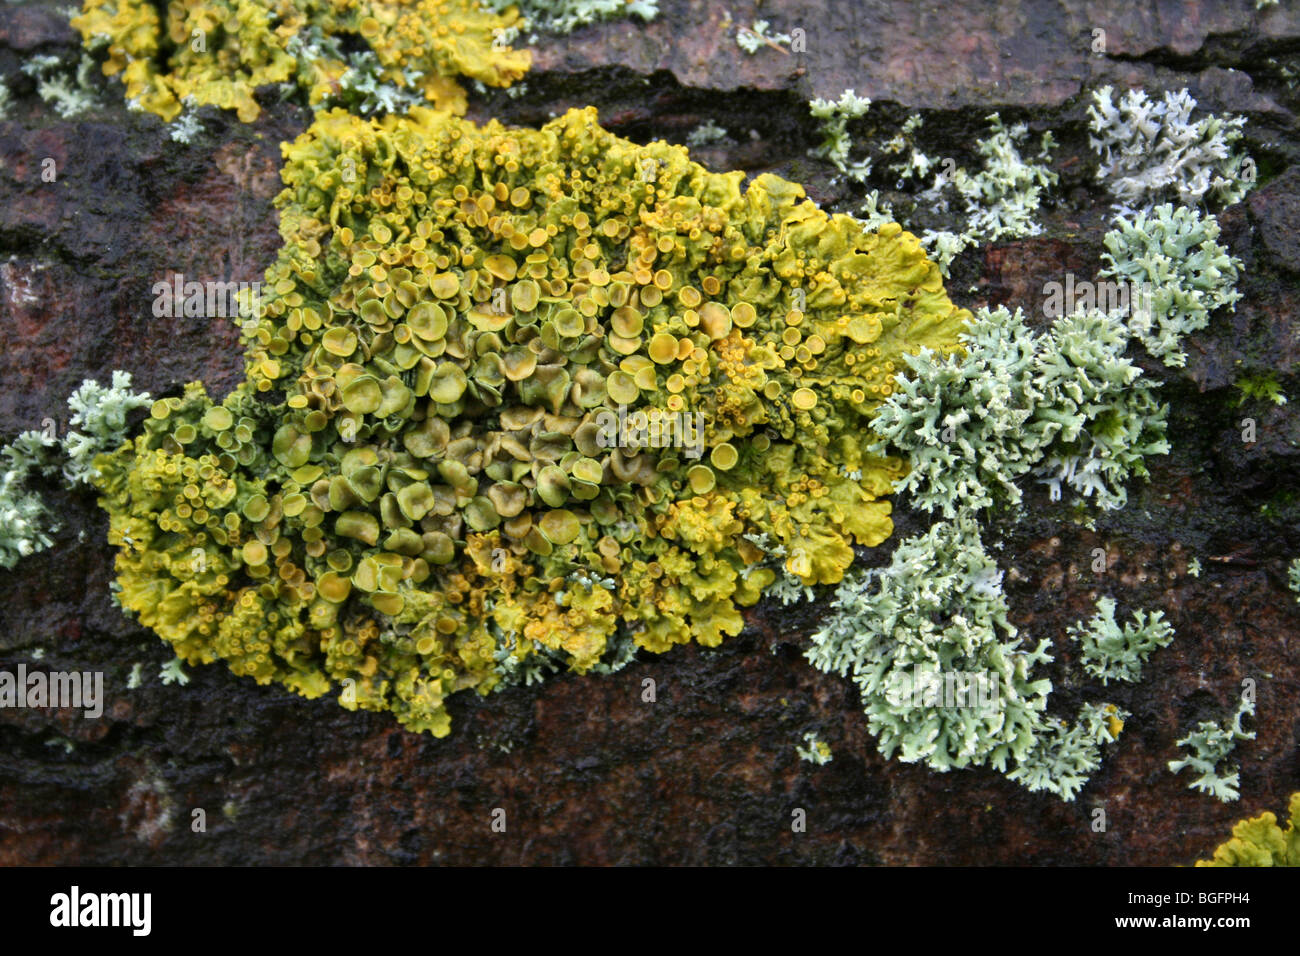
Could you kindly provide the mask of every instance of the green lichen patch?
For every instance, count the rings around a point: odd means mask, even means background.
[[[1210,313],[1222,308],[1233,310],[1241,296],[1235,288],[1241,263],[1217,242],[1220,230],[1216,217],[1191,208],[1166,205],[1115,218],[1114,229],[1106,234],[1101,275],[1129,283],[1135,293],[1130,297],[1129,328],[1153,355],[1172,368],[1186,365],[1186,354],[1180,347],[1183,337],[1208,325]]]
[[[870,731],[877,736],[880,753],[907,762],[922,762],[939,772],[988,764],[1033,791],[1047,790],[1070,802],[1100,761],[1101,747],[1118,737],[1125,714],[1111,704],[1086,704],[1072,724],[1045,713],[1052,684],[1033,670],[1052,661],[1047,639],[1026,646],[1010,622],[1001,572],[983,546],[979,527],[968,513],[900,542],[887,568],[849,573],[837,589],[829,618],[813,636],[807,658],[820,670],[851,676],[861,693]]]
[[[974,175],[959,167],[953,174],[952,186],[965,202],[968,217],[965,235],[971,241],[991,241],[1035,235],[1041,232],[1036,216],[1045,192],[1059,181],[1059,176],[1047,166],[1054,143],[1050,132],[1043,135],[1037,157],[1044,162],[1035,162],[1021,154],[1028,136],[1028,128],[1022,123],[1007,128],[997,113],[989,115],[990,136],[977,144],[977,151],[982,161],[982,168]]]
[[[837,100],[811,100],[810,111],[818,121],[821,142],[809,155],[831,161],[846,178],[863,183],[870,181],[912,191],[898,197],[907,222],[927,223],[948,212],[954,197],[966,210],[959,231],[926,229],[921,234],[921,242],[946,276],[951,261],[965,249],[980,243],[1036,235],[1043,231],[1037,217],[1049,190],[1059,181],[1059,175],[1050,168],[1054,139],[1049,131],[1042,136],[1036,155],[1030,153],[1029,130],[1024,123],[1007,126],[997,112],[986,116],[990,134],[974,144],[981,168],[972,173],[949,157],[933,158],[920,148],[917,135],[925,123],[918,114],[905,121],[890,139],[878,144],[855,142],[849,126],[869,112],[870,100],[847,89]],[[891,222],[894,214],[881,204],[877,190],[868,195],[859,216],[866,223]],[[894,177],[884,177],[880,171],[882,164]],[[929,187],[916,189],[929,179]]]
[[[39,463],[45,456],[45,448],[54,444],[53,439],[42,441],[40,432],[32,432],[3,447],[3,461],[0,465],[0,567],[11,569],[24,557],[50,547],[54,543],[51,534],[56,528],[56,519],[38,492],[32,490],[31,479],[39,470]]]
[[[1102,748],[1116,740],[1129,714],[1112,704],[1085,703],[1072,723],[1060,718],[1046,718],[1033,747],[1006,776],[1034,792],[1047,791],[1070,803],[1101,764]]]
[[[1080,661],[1087,672],[1107,685],[1111,680],[1133,683],[1140,679],[1142,668],[1151,653],[1170,644],[1174,636],[1173,628],[1164,621],[1162,612],[1135,611],[1132,621],[1120,626],[1115,617],[1116,603],[1112,598],[1102,597],[1097,602],[1097,612],[1086,623],[1078,622],[1069,629],[1069,636],[1080,645]]]
[[[829,745],[820,739],[815,732],[808,732],[803,735],[804,745],[796,747],[796,751],[800,759],[818,766],[824,765],[832,761],[834,755]]]
[[[872,166],[869,158],[851,161],[850,154],[854,144],[848,129],[849,123],[866,115],[869,110],[871,101],[866,97],[858,97],[853,89],[843,91],[838,100],[816,99],[809,102],[810,114],[817,119],[822,142],[810,154],[816,157],[827,159],[851,179],[863,182],[870,174]]]
[[[1169,771],[1176,774],[1188,768],[1199,775],[1188,784],[1189,788],[1208,794],[1223,802],[1230,802],[1239,798],[1239,771],[1228,766],[1227,761],[1239,741],[1256,739],[1256,732],[1244,730],[1243,723],[1246,716],[1254,716],[1256,708],[1253,696],[1244,694],[1236,710],[1227,723],[1201,721],[1191,733],[1177,741],[1177,746],[1184,749],[1185,754],[1181,759],[1168,762]]]
[[[820,670],[851,676],[861,692],[870,731],[879,738],[878,747],[887,758],[897,753],[903,762],[922,762],[939,771],[989,764],[1004,770],[1031,751],[1052,683],[1031,677],[1034,666],[1051,660],[1046,640],[1031,648],[1022,647],[1009,620],[1000,572],[983,547],[979,529],[970,518],[936,524],[926,533],[900,542],[887,570],[850,573],[837,589],[831,617],[813,636],[808,658]],[[942,685],[950,673],[980,683],[959,700]],[[976,705],[982,689],[988,706]]]
[[[1191,118],[1197,104],[1187,90],[1166,91],[1161,99],[1151,99],[1143,89],[1132,89],[1117,97],[1111,87],[1105,86],[1092,93],[1093,102],[1088,108],[1091,145],[1100,157],[1097,178],[1108,185],[1120,208],[1128,212],[1149,208],[1166,199],[1187,205],[1213,201],[1224,206],[1240,201],[1254,184],[1256,171],[1250,158],[1235,150],[1245,121],[1242,117],[1206,115],[1195,121]]]
[[[76,118],[96,106],[96,99],[91,77],[95,64],[91,57],[83,53],[76,67],[53,54],[38,54],[25,61],[21,70],[35,81],[37,95],[64,119]]]
[[[1128,497],[1124,485],[1133,476],[1147,476],[1146,457],[1169,451],[1164,435],[1168,409],[1154,399],[1154,384],[1124,355],[1129,339],[1120,318],[1096,312],[1079,312],[1058,319],[1044,336],[1027,329],[1020,311],[980,309],[962,336],[965,354],[941,356],[924,351],[903,358],[911,375],[899,374],[896,389],[881,407],[872,426],[881,441],[876,450],[901,450],[912,466],[897,486],[919,507],[952,518],[961,510],[974,511],[1000,503],[1018,505],[1023,495],[1016,481],[1031,473],[1059,499],[1065,489],[1108,510],[1122,507]]]
[[[70,487],[89,485],[96,477],[93,459],[124,444],[131,411],[149,405],[149,394],[132,392],[130,373],[114,371],[111,384],[107,387],[87,378],[66,400],[71,413],[66,434],[59,439],[54,419],[48,419],[44,429],[24,431],[0,450],[4,463],[0,470],[0,566],[12,569],[21,558],[51,546],[59,521],[46,505],[38,490],[40,478],[57,478]]]

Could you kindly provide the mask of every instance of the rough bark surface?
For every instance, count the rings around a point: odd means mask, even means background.
[[[1006,303],[1041,318],[1042,285],[1068,271],[1089,276],[1099,263],[1108,202],[1092,182],[1084,114],[1086,90],[1104,82],[1190,89],[1204,107],[1248,115],[1248,147],[1261,167],[1261,188],[1221,217],[1225,240],[1245,264],[1239,307],[1191,339],[1186,370],[1149,367],[1171,407],[1171,455],[1154,460],[1152,482],[1130,486],[1130,506],[1081,529],[1034,489],[1023,520],[999,525],[1014,624],[1055,641],[1053,710],[1067,713],[1100,690],[1074,662],[1064,630],[1107,592],[1125,607],[1162,608],[1177,631],[1176,644],[1155,654],[1140,684],[1106,690],[1133,718],[1075,803],[1028,792],[989,770],[937,774],[880,757],[849,682],[813,671],[801,654],[826,605],[756,607],[743,634],[715,650],[690,647],[641,659],[610,678],[559,676],[538,687],[453,701],[453,733],[442,741],[406,733],[384,715],[354,714],[234,677],[222,666],[192,669],[189,686],[163,685],[156,676],[171,651],[111,606],[107,521],[89,496],[50,492],[65,525],[55,548],[24,561],[0,586],[0,666],[104,671],[108,705],[100,721],[58,711],[0,710],[0,863],[1185,864],[1207,855],[1242,815],[1280,809],[1300,783],[1300,607],[1286,586],[1286,561],[1300,553],[1297,404],[1237,403],[1242,371],[1276,370],[1285,392],[1299,397],[1300,145],[1293,113],[1300,101],[1279,68],[1300,52],[1300,10],[1233,2],[1017,2],[957,5],[926,0],[793,0],[779,5],[662,0],[658,22],[604,24],[540,42],[524,96],[476,96],[471,114],[533,124],[566,107],[593,104],[622,136],[678,141],[707,118],[732,131],[733,139],[692,153],[714,169],[773,170],[801,182],[828,208],[846,197],[826,164],[806,158],[816,138],[805,100],[852,88],[877,100],[868,119],[884,135],[915,110],[967,157],[991,110],[1057,132],[1062,182],[1040,238],[992,245],[960,262],[948,288],[961,304]],[[271,101],[253,126],[205,109],[206,132],[190,147],[173,143],[156,118],[124,109],[120,85],[99,79],[101,107],[75,120],[61,120],[20,79],[0,136],[0,436],[67,416],[64,398],[83,379],[126,369],[156,396],[199,378],[220,395],[242,374],[233,325],[152,316],[150,285],[170,275],[255,280],[277,252],[278,144],[306,128],[306,111]],[[1190,724],[1228,712],[1247,676],[1259,683],[1258,739],[1239,745],[1242,801],[1225,805],[1190,790],[1165,767]],[[13,79],[26,56],[74,49],[77,39],[53,3],[0,6],[0,72]],[[734,29],[762,17],[779,30],[806,29],[807,54],[740,51]],[[794,754],[809,729],[832,745],[834,762],[815,768]],[[900,509],[894,541],[924,523]],[[1241,418],[1255,418],[1259,441],[1242,443]],[[793,809],[807,810],[807,833],[791,832]],[[496,807],[507,810],[507,832],[489,829]],[[207,832],[191,831],[193,809],[206,810]],[[1106,53],[1092,53],[1093,29],[1106,30]],[[41,181],[44,158],[56,160],[57,182]],[[641,702],[644,679],[657,682],[657,702]],[[1094,548],[1106,550],[1109,569],[1093,573]],[[1106,809],[1106,831],[1091,828],[1097,807]],[[890,543],[861,559],[886,561]],[[127,689],[138,662],[144,683]]]

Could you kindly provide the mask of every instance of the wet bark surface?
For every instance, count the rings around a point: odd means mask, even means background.
[[[187,687],[158,680],[170,649],[112,607],[107,521],[90,496],[48,489],[63,524],[55,549],[28,558],[0,585],[0,667],[104,671],[107,705],[99,721],[67,711],[0,709],[0,863],[1186,864],[1209,854],[1239,817],[1280,809],[1300,783],[1300,605],[1286,586],[1286,562],[1300,554],[1300,415],[1293,404],[1244,399],[1235,384],[1243,374],[1274,371],[1284,393],[1299,397],[1300,169],[1290,70],[1300,70],[1300,13],[1243,2],[1063,3],[806,2],[721,5],[662,0],[660,21],[603,23],[562,38],[541,37],[523,95],[473,95],[470,115],[533,125],[568,107],[595,104],[608,127],[636,141],[679,141],[706,119],[728,129],[728,137],[691,153],[713,169],[771,170],[801,182],[826,208],[853,210],[856,196],[807,151],[818,141],[805,101],[853,88],[877,102],[855,133],[886,139],[909,114],[921,112],[932,149],[968,164],[990,111],[1057,134],[1060,183],[1043,215],[1043,235],[968,251],[956,265],[948,290],[961,305],[1010,304],[1042,322],[1043,285],[1069,271],[1089,278],[1099,265],[1110,200],[1096,187],[1086,132],[1086,91],[1104,83],[1190,90],[1204,108],[1247,115],[1246,147],[1259,163],[1261,187],[1221,216],[1223,240],[1244,263],[1241,303],[1190,339],[1185,370],[1144,363],[1171,407],[1170,455],[1152,460],[1152,481],[1130,485],[1130,505],[1084,528],[1034,488],[1018,521],[1004,515],[991,526],[1016,624],[1027,638],[1054,641],[1052,712],[1104,696],[1133,713],[1102,766],[1073,804],[1026,791],[990,769],[939,774],[878,755],[851,683],[813,670],[801,655],[827,604],[757,606],[744,633],[713,650],[693,646],[648,656],[609,677],[556,676],[542,685],[452,701],[453,733],[443,740],[407,733],[385,715],[358,713],[237,678],[221,666],[191,668]],[[154,317],[151,285],[170,276],[257,280],[277,251],[278,146],[307,127],[307,111],[269,98],[255,125],[206,108],[203,132],[191,146],[173,142],[157,118],[125,109],[120,85],[97,77],[100,106],[72,120],[58,117],[17,70],[34,53],[72,53],[77,39],[52,3],[0,6],[0,67],[15,94],[0,128],[0,437],[68,415],[63,399],[81,380],[124,368],[157,397],[199,378],[218,396],[241,379],[237,335],[229,322]],[[1178,636],[1152,657],[1140,684],[1102,687],[1079,667],[1064,631],[1106,593],[1128,609],[1163,609]],[[1246,677],[1258,684],[1257,739],[1239,744],[1242,800],[1222,805],[1168,772],[1176,738],[1232,709]],[[807,53],[739,50],[734,30],[759,17],[781,32],[805,29]],[[833,762],[813,767],[794,752],[809,730],[832,746]],[[882,564],[893,542],[927,524],[900,507],[894,538],[860,560]],[[1257,442],[1242,442],[1242,419],[1256,421]],[[793,810],[806,811],[807,832],[791,832]],[[493,809],[506,810],[506,833],[492,832]],[[195,809],[205,810],[206,833],[192,830]],[[1095,808],[1106,810],[1105,832],[1093,830]],[[644,680],[655,681],[656,701],[643,701]],[[52,157],[57,181],[40,176]]]

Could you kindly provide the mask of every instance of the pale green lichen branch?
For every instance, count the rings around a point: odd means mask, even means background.
[[[1175,631],[1164,619],[1163,612],[1135,611],[1132,621],[1120,626],[1116,620],[1116,602],[1111,597],[1102,597],[1097,602],[1097,611],[1086,623],[1081,621],[1071,626],[1067,633],[1080,647],[1080,661],[1087,672],[1107,685],[1111,680],[1135,684],[1140,679],[1143,666],[1154,650],[1170,645]]]
[[[27,430],[2,449],[4,463],[0,475],[0,566],[12,569],[20,558],[50,547],[58,523],[33,485],[37,478],[59,477],[69,486],[88,485],[94,470],[93,460],[99,454],[116,449],[125,439],[128,427],[126,419],[130,410],[148,405],[149,395],[131,392],[131,375],[115,370],[109,388],[88,379],[68,398],[70,430],[62,440],[55,437],[52,419],[47,430]]]
[[[43,101],[50,104],[62,118],[73,118],[91,110],[97,105],[96,88],[91,78],[96,69],[96,62],[92,57],[82,54],[76,67],[66,66],[59,56],[51,54],[38,54],[28,59],[22,66],[22,71],[35,79],[38,94]]]
[[[820,121],[819,125],[822,142],[809,153],[815,157],[827,159],[849,178],[860,182],[865,180],[871,172],[871,163],[869,158],[854,162],[849,157],[854,143],[847,127],[850,121],[865,116],[869,109],[871,101],[866,97],[858,97],[852,88],[843,92],[838,100],[814,99],[809,104],[811,115]]]
[[[870,731],[877,736],[880,753],[907,762],[922,762],[938,772],[988,764],[1033,790],[1048,790],[1069,801],[1100,761],[1100,747],[1117,736],[1124,715],[1111,705],[1086,705],[1073,726],[1044,714],[1052,682],[1032,676],[1036,667],[1052,661],[1047,640],[1025,647],[1009,619],[1001,572],[984,548],[977,523],[967,514],[899,543],[888,568],[850,572],[837,589],[829,618],[814,635],[806,656],[819,670],[851,676],[861,693]]]
[[[769,21],[760,19],[754,21],[750,27],[741,26],[737,28],[736,39],[738,46],[748,54],[753,55],[763,48],[768,47],[784,52],[783,47],[788,47],[792,41],[792,37],[788,34],[782,33],[768,33]]]
[[[1044,162],[1038,163],[1026,160],[1019,149],[1029,135],[1025,123],[1006,128],[998,113],[987,116],[993,135],[977,144],[977,152],[983,159],[983,168],[973,176],[959,167],[953,175],[952,184],[965,203],[968,217],[966,232],[986,242],[1037,235],[1043,230],[1035,218],[1041,205],[1044,191],[1058,182],[1059,176],[1047,166],[1054,143],[1050,131],[1043,135],[1038,156]]]
[[[162,683],[166,685],[177,683],[184,685],[190,683],[190,678],[183,668],[183,662],[180,657],[170,659],[160,670],[159,677]]]
[[[68,482],[89,485],[94,472],[93,460],[97,455],[117,449],[126,438],[128,427],[127,416],[132,410],[149,407],[152,399],[148,393],[137,393],[131,390],[132,378],[128,372],[114,370],[110,386],[106,387],[88,378],[67,400],[72,413],[69,423],[70,430],[61,443],[67,461],[63,468],[63,475]]]
[[[690,147],[697,147],[704,146],[722,139],[728,135],[727,130],[717,124],[710,117],[689,133],[686,139],[686,144]]]
[[[977,144],[977,152],[983,159],[982,169],[974,175],[959,166],[937,172],[934,184],[918,197],[938,211],[947,211],[948,202],[944,195],[950,186],[964,202],[966,219],[960,232],[945,230],[926,230],[921,237],[922,244],[946,277],[952,260],[967,248],[980,243],[1037,235],[1043,230],[1036,218],[1047,190],[1058,182],[1059,176],[1048,167],[1054,142],[1050,132],[1043,134],[1037,158],[1043,162],[1028,161],[1020,151],[1028,136],[1028,129],[1023,123],[1007,128],[998,113],[987,116],[993,134]],[[912,166],[929,169],[934,163],[914,149]]]
[[[1102,747],[1115,741],[1128,713],[1111,704],[1083,704],[1073,724],[1058,718],[1047,720],[1036,741],[1036,745],[1007,776],[1033,792],[1045,791],[1053,793],[1070,803],[1093,773],[1100,767]]]
[[[1130,212],[1170,199],[1185,205],[1213,201],[1225,206],[1241,201],[1255,182],[1255,167],[1248,157],[1235,151],[1245,121],[1242,117],[1208,115],[1194,122],[1190,117],[1197,104],[1186,89],[1166,92],[1161,100],[1153,100],[1141,89],[1130,90],[1117,98],[1109,85],[1093,92],[1093,103],[1088,109],[1091,145],[1100,158],[1097,179],[1107,184],[1120,209]]]
[[[58,527],[54,517],[38,494],[28,489],[28,481],[33,472],[39,470],[39,457],[33,453],[28,440],[24,442],[24,437],[41,433],[25,433],[3,449],[3,465],[0,469],[0,566],[11,570],[21,558],[52,546],[53,541],[50,535]]]
[[[1242,263],[1217,242],[1221,230],[1215,217],[1190,208],[1164,204],[1153,209],[1117,217],[1103,241],[1106,248],[1100,275],[1130,284],[1128,327],[1153,356],[1172,367],[1184,367],[1187,355],[1180,347],[1184,336],[1208,326],[1210,313],[1223,307],[1233,311],[1241,295],[1234,289]]]
[[[1128,338],[1118,318],[1101,313],[1077,313],[1057,319],[1047,334],[1036,337],[1026,326],[1022,315],[1002,308],[978,310],[963,336],[965,354],[940,357],[926,349],[905,358],[908,369],[897,376],[895,390],[879,408],[873,427],[880,441],[875,450],[898,449],[905,453],[912,467],[896,487],[925,511],[941,510],[945,518],[1003,503],[1017,506],[1023,498],[1016,481],[1030,472],[1050,487],[1053,499],[1067,489],[1107,510],[1121,507],[1128,498],[1123,484],[1133,475],[1147,477],[1145,457],[1169,451],[1164,436],[1168,409],[1154,401],[1152,384],[1124,354]]]
[[[1246,732],[1242,725],[1244,718],[1255,714],[1256,706],[1252,695],[1243,695],[1229,725],[1208,721],[1201,721],[1193,732],[1175,743],[1187,753],[1182,759],[1168,762],[1169,769],[1174,775],[1187,768],[1200,775],[1188,784],[1189,788],[1208,794],[1224,802],[1235,801],[1239,796],[1239,770],[1233,767],[1230,771],[1225,762],[1240,740],[1253,740],[1257,736],[1254,731]]]

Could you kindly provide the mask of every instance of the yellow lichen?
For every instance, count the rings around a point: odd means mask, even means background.
[[[399,90],[417,90],[434,106],[463,113],[466,97],[453,78],[461,76],[504,87],[520,78],[530,66],[530,53],[511,49],[500,41],[516,23],[516,13],[498,14],[485,9],[475,0],[220,0],[169,0],[164,24],[159,5],[141,0],[85,0],[81,14],[71,21],[89,48],[106,47],[105,75],[121,75],[129,99],[170,122],[187,103],[233,109],[242,121],[252,122],[261,112],[253,92],[262,85],[289,84],[302,88],[313,107],[339,95],[349,79],[368,72],[364,80]],[[346,42],[361,44],[370,56],[350,55],[343,50]]]
[[[193,663],[225,658],[237,672],[313,695],[334,683],[345,706],[390,710],[411,729],[447,733],[446,697],[468,687],[483,693],[545,661],[589,671],[629,643],[656,653],[693,639],[711,646],[744,627],[740,610],[775,579],[774,561],[809,584],[839,581],[857,545],[876,546],[892,531],[888,494],[904,463],[868,455],[871,418],[905,352],[953,349],[966,315],[951,303],[917,239],[891,223],[873,234],[848,217],[826,215],[785,179],[707,172],[677,146],[629,143],[599,128],[594,110],[574,110],[538,130],[476,125],[420,107],[407,116],[368,120],[331,110],[285,151],[281,257],[267,272],[264,314],[245,325],[247,381],[218,404],[196,387],[157,404],[142,436],[103,465],[102,487],[120,557],[121,601]]]
[[[1300,792],[1291,795],[1288,808],[1289,818],[1285,831],[1280,827],[1274,814],[1267,811],[1256,817],[1243,820],[1234,825],[1231,838],[1216,849],[1211,859],[1198,861],[1197,867],[1241,867],[1300,866],[1300,831],[1296,828],[1300,820]]]

